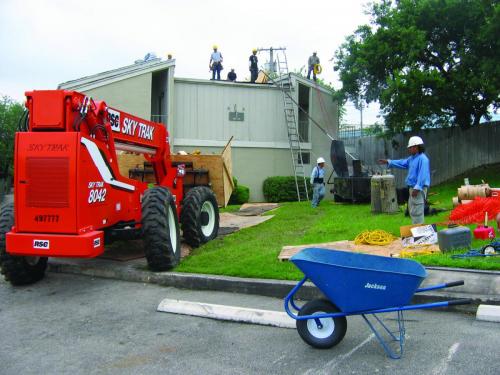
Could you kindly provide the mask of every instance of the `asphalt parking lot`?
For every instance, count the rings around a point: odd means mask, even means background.
[[[496,323],[478,322],[474,316],[452,312],[416,311],[407,313],[407,340],[405,354],[401,360],[388,359],[360,317],[349,317],[346,337],[337,347],[327,350],[312,349],[302,341],[295,330],[226,322],[194,317],[161,313],[155,311],[162,298],[169,298],[275,310],[282,311],[282,301],[274,298],[231,293],[194,291],[144,284],[72,275],[49,273],[46,278],[37,284],[27,287],[14,287],[0,280],[0,361],[2,374],[201,374],[282,374],[286,373],[309,374],[497,374],[500,325]]]

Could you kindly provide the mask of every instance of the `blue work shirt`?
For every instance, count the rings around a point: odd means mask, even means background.
[[[312,171],[310,180],[311,184],[313,184],[314,178],[319,178],[324,179],[325,172],[324,168],[320,168],[319,166],[315,166]]]
[[[423,153],[419,153],[409,157],[406,159],[392,160],[388,160],[388,168],[393,167],[403,169],[408,169],[408,174],[406,180],[406,184],[410,187],[417,190],[423,190],[424,187],[430,187],[430,163],[428,157]]]

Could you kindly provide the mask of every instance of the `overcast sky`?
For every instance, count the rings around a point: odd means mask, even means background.
[[[239,80],[249,77],[248,58],[253,48],[286,47],[290,71],[295,71],[306,65],[308,56],[314,51],[318,52],[323,70],[321,77],[338,89],[341,85],[333,71],[333,62],[329,61],[346,36],[352,33],[358,25],[367,23],[369,18],[364,12],[366,0],[331,1],[326,0],[306,1],[254,1],[152,0],[131,1],[123,0],[0,0],[0,93],[22,101],[25,91],[35,89],[55,89],[59,83],[131,64],[151,51],[163,58],[170,52],[176,60],[176,77],[210,78],[208,66],[212,45],[217,44],[224,57],[224,78],[231,67],[235,69]],[[363,115],[364,124],[377,122],[377,108],[369,108]],[[359,113],[348,103],[347,123],[359,123]],[[260,52],[259,63],[266,61],[268,56]]]

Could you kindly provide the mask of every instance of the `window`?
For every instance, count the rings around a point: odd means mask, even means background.
[[[310,153],[308,152],[303,152],[300,154],[302,158],[302,163],[305,164],[310,164]],[[298,164],[300,164],[300,157],[297,161]]]

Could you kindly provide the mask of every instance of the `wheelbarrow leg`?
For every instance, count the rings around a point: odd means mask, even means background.
[[[399,351],[395,351],[390,347],[389,343],[385,340],[381,334],[375,327],[373,323],[367,318],[367,314],[360,314],[363,318],[372,331],[382,347],[388,356],[392,359],[400,359],[403,354],[404,348],[405,337],[405,333],[404,318],[403,311],[397,311],[398,317],[398,331],[399,337],[394,334],[383,322],[376,314],[371,314],[379,324],[385,331],[390,337],[392,341],[397,341],[399,344]]]

